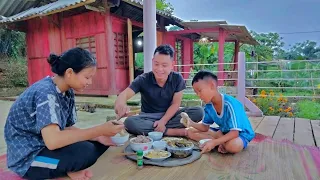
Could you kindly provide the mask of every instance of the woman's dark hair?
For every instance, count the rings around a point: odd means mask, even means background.
[[[81,48],[77,47],[78,48],[73,48],[66,51],[60,56],[51,53],[47,60],[51,67],[52,72],[59,75],[60,76],[64,76],[65,72],[68,68],[72,68],[75,73],[77,73],[84,69],[89,67],[96,66],[96,60],[90,52]]]

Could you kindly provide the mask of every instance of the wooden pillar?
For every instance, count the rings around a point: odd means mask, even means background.
[[[116,83],[116,72],[115,67],[114,48],[114,40],[112,28],[112,22],[110,13],[110,9],[105,1],[104,6],[106,11],[105,15],[106,35],[106,42],[107,60],[109,62],[108,73],[108,82],[106,82],[110,84],[110,95],[115,95],[117,94]],[[107,83],[105,82],[100,82],[103,83]]]
[[[219,86],[223,86],[224,82],[224,81],[220,79],[224,79],[224,63],[223,65],[224,61],[224,46],[226,35],[226,33],[224,29],[220,28],[219,31],[219,43],[218,60],[218,84]]]
[[[132,29],[132,23],[130,19],[128,17],[127,21],[128,35],[128,48],[129,64],[129,82],[131,83],[134,79],[134,69],[133,52],[133,46]]]
[[[240,49],[239,45],[239,41],[235,41],[234,56],[234,63],[235,63],[233,67],[233,71],[239,70],[238,69],[238,59],[239,55],[238,57],[239,51],[239,47]],[[235,86],[239,85],[238,84],[238,81],[235,81],[234,87]]]

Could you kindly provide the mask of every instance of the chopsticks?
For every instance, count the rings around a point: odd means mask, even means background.
[[[120,156],[127,156],[136,155],[136,153],[120,153],[116,155]]]

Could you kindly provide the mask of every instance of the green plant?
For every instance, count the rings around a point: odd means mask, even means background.
[[[276,98],[275,96],[276,96],[274,92],[272,91],[270,91],[268,95],[265,90],[262,90],[258,98],[251,98],[251,101],[254,103],[261,109],[265,116],[266,115],[277,115],[283,117],[293,117],[294,115],[294,109],[291,104],[292,103],[288,102],[288,99],[282,96],[284,95],[280,94],[280,97]]]
[[[317,102],[313,100],[303,100],[298,102],[297,101],[296,107],[297,105],[297,111],[296,116],[298,117],[310,119],[320,119],[320,110],[319,112],[320,107],[320,103]]]
[[[198,100],[199,98],[197,95],[193,94],[183,94],[183,99],[186,100]]]
[[[23,58],[18,58],[14,60],[10,60],[6,69],[4,73],[4,82],[2,85],[2,86],[9,87],[27,87],[28,83],[27,78],[27,69],[26,60]]]
[[[1,56],[5,56],[17,58],[26,55],[26,48],[25,33],[20,32],[7,29],[0,29],[0,54]]]

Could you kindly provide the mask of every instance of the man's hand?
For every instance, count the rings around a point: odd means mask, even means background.
[[[166,122],[162,120],[159,120],[154,123],[155,131],[162,132],[164,132],[166,128],[166,126],[165,128]]]
[[[208,141],[201,145],[200,148],[202,149],[201,154],[209,152],[213,149],[216,148],[214,147],[218,145],[216,144],[215,140],[211,140],[209,141]]]
[[[115,113],[116,113],[118,117],[122,117],[126,115],[128,112],[129,114],[130,109],[126,104],[118,103],[116,103],[115,106]]]

